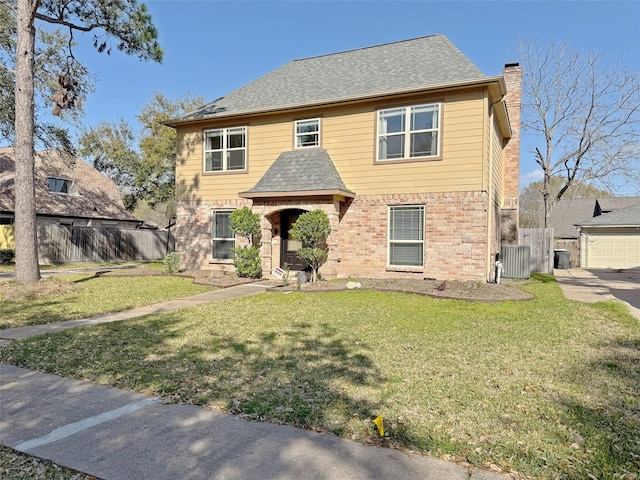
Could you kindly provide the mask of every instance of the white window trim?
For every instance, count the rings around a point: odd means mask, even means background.
[[[213,256],[214,250],[214,241],[226,241],[233,240],[235,247],[235,236],[232,232],[232,237],[214,237],[215,230],[214,227],[214,218],[217,213],[226,213],[230,214],[234,211],[233,209],[223,208],[218,209],[211,209],[211,219],[210,223],[211,227],[211,238],[210,257],[211,261],[220,262],[232,262],[232,258],[230,259],[226,259],[215,257]]]
[[[49,189],[50,193],[58,195],[77,195],[78,192],[75,180],[67,178],[59,177],[47,177],[47,185]],[[72,191],[67,192],[55,191],[51,189],[49,182],[51,180],[66,182],[70,182],[70,190]]]
[[[387,223],[387,268],[398,269],[423,269],[425,261],[425,205],[392,205],[388,206]],[[391,211],[396,208],[416,208],[422,210],[422,222],[423,226],[422,233],[422,240],[392,240],[391,237]],[[409,244],[422,244],[422,263],[419,265],[395,265],[391,263],[391,244],[398,244],[402,243]]]
[[[247,169],[247,132],[248,130],[246,126],[238,126],[234,127],[205,129],[203,133],[203,163],[202,167],[204,173],[237,172],[245,172]],[[222,170],[206,170],[206,161],[207,153],[215,152],[220,150],[222,153]],[[230,152],[244,150],[244,167],[241,169],[228,169],[228,153]],[[243,129],[244,135],[244,146],[242,147],[229,148],[227,145],[229,132],[235,129]],[[219,150],[207,149],[207,132],[222,132],[222,148]]]
[[[376,118],[376,162],[413,161],[424,159],[433,159],[441,157],[442,139],[442,102],[429,103],[381,109],[377,111]],[[395,133],[396,135],[401,133],[404,134],[404,157],[400,158],[380,158],[380,138],[391,134],[382,134],[380,131],[380,114],[392,110],[404,110],[405,124],[404,131]],[[425,132],[437,132],[437,151],[435,155],[416,156],[414,157],[410,156],[411,148],[411,133],[423,133]],[[436,105],[438,113],[438,124],[436,128],[415,130],[411,130],[411,124],[410,120],[412,108],[427,107],[431,107]]]
[[[310,118],[308,119],[302,119],[294,121],[294,149],[316,148],[320,146],[321,142],[321,118]],[[305,122],[310,122],[313,121],[317,122],[317,130],[315,133],[318,139],[317,144],[313,145],[299,145],[299,138],[305,135],[315,134],[312,132],[304,132],[302,133],[298,132],[298,124]]]

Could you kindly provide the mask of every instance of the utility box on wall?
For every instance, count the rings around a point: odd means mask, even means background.
[[[522,279],[526,279],[530,278],[531,268],[531,255],[529,246],[517,245],[504,245],[506,246],[501,246],[500,255],[503,267],[502,277],[507,278]]]

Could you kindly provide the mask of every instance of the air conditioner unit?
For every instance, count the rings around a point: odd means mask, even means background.
[[[531,263],[530,259],[531,255],[529,246],[515,245],[507,245],[501,246],[500,253],[500,257],[503,267],[502,278],[526,279],[530,278],[531,268]]]

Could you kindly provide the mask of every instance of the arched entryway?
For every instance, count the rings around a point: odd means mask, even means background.
[[[289,231],[298,218],[306,210],[296,209],[287,209],[280,212],[281,228],[281,240],[280,263],[280,267],[286,270],[297,271],[305,270],[309,267],[308,263],[301,259],[298,254],[298,250],[303,246],[301,241],[296,239],[290,238]]]

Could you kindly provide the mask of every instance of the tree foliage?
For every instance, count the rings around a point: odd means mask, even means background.
[[[173,203],[175,188],[176,136],[175,130],[161,123],[192,110],[203,103],[203,99],[188,94],[177,100],[169,99],[159,92],[155,92],[152,99],[143,107],[137,117],[140,126],[137,131],[123,119],[115,123],[104,122],[94,127],[84,130],[79,137],[79,153],[93,164],[95,168],[110,177],[120,188],[125,204],[130,211],[134,210],[140,201],[155,207]]]
[[[521,41],[519,47],[523,71],[523,105],[522,128],[534,138],[534,159],[543,172],[541,193],[544,207],[545,226],[548,226],[551,211],[556,202],[572,189],[576,182],[591,183],[613,190],[626,183],[637,185],[640,179],[640,73],[630,70],[623,62],[611,63],[600,53],[580,54],[563,45],[545,42]],[[552,177],[563,178],[557,191],[552,192]]]
[[[73,72],[76,85],[75,108],[60,112],[62,119],[68,123],[76,123],[83,113],[82,103],[85,97],[94,90],[94,78],[74,57],[69,55],[67,49],[74,45],[69,36],[58,29],[48,30],[37,28],[34,55],[34,99],[35,115],[34,134],[36,142],[44,148],[61,148],[72,153],[73,147],[67,128],[46,113],[52,109],[52,98],[60,91],[59,76],[62,72]],[[0,139],[11,145],[15,142],[15,53],[17,37],[15,10],[15,2],[0,1]]]
[[[85,92],[82,79],[86,71],[75,58],[73,48],[75,44],[74,33],[79,32],[92,32],[94,36],[94,46],[100,52],[111,53],[112,41],[118,50],[137,56],[143,60],[162,61],[162,51],[157,41],[157,31],[145,6],[133,0],[65,0],[2,0],[1,7],[10,9],[9,15],[0,18],[15,20],[15,49],[7,54],[14,62],[14,86],[15,188],[16,279],[20,283],[34,283],[40,279],[35,224],[34,152],[35,146],[34,137],[37,131],[34,88],[39,80],[37,66],[36,20],[65,29],[68,40],[61,48],[54,48],[54,53],[59,52],[66,61],[48,74],[47,78],[55,78],[53,85],[53,113],[60,115],[79,110],[82,97]],[[4,32],[3,43],[14,34]],[[3,70],[11,69],[5,64]]]
[[[542,228],[544,223],[544,206],[542,194],[544,184],[543,179],[529,184],[521,193],[519,199],[519,226],[525,228]],[[613,195],[607,190],[601,189],[595,186],[575,181],[569,191],[566,191],[562,198],[597,198],[610,197]],[[555,197],[564,185],[564,179],[559,176],[554,176],[550,178],[549,189],[552,197]]]
[[[298,250],[298,255],[312,267],[313,275],[312,281],[317,281],[319,267],[327,260],[328,254],[326,241],[331,232],[331,229],[328,217],[324,211],[317,209],[300,215],[289,231],[289,235],[294,238],[302,241],[303,247]]]

